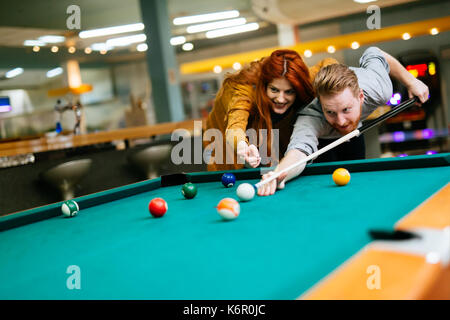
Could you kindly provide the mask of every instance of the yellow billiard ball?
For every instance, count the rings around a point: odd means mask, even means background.
[[[334,182],[339,186],[343,186],[347,184],[350,180],[350,174],[347,169],[341,168],[337,168],[333,173],[332,177]]]

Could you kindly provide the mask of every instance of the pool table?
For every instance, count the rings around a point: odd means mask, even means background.
[[[203,172],[165,176],[77,198],[80,210],[77,216],[68,219],[61,214],[61,202],[0,217],[0,299],[173,299],[187,300],[355,299],[450,299],[449,247],[450,243],[450,153],[433,155],[309,164],[301,176],[287,183],[285,188],[268,197],[255,197],[252,201],[240,203],[241,215],[233,221],[223,221],[214,208],[223,197],[236,198],[236,187],[242,182],[257,183],[261,174],[260,169],[245,169],[233,172],[237,180],[234,187],[226,188],[220,182],[223,172]],[[162,218],[154,218],[148,212],[148,202],[155,197],[165,198],[169,209]],[[332,172],[341,166],[351,171],[351,181],[345,186],[336,186],[332,180]],[[192,199],[184,199],[180,187],[186,180],[196,184],[199,193]],[[388,239],[372,239],[370,230],[386,230]],[[395,230],[408,232],[410,238],[397,240]]]

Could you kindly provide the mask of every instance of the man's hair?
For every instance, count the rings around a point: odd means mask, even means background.
[[[354,71],[347,66],[342,64],[332,64],[322,68],[317,74],[314,80],[313,84],[315,92],[319,96],[325,96],[334,95],[341,92],[347,88],[351,90],[356,98],[358,96],[360,91],[357,77]]]

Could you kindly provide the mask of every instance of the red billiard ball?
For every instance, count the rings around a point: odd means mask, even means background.
[[[167,212],[168,208],[168,206],[165,200],[161,198],[155,198],[151,200],[149,204],[149,210],[152,216],[155,217],[162,217]]]

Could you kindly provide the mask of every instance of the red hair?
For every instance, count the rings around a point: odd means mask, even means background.
[[[271,55],[263,61],[259,80],[256,86],[256,90],[255,97],[257,110],[256,115],[257,132],[261,129],[267,129],[267,143],[269,155],[271,148],[271,131],[272,127],[271,114],[271,102],[267,94],[267,87],[269,83],[278,78],[285,78],[289,81],[296,93],[296,99],[291,108],[299,109],[308,104],[314,99],[314,90],[310,78],[309,70],[300,56],[296,51],[290,50],[276,50]]]

